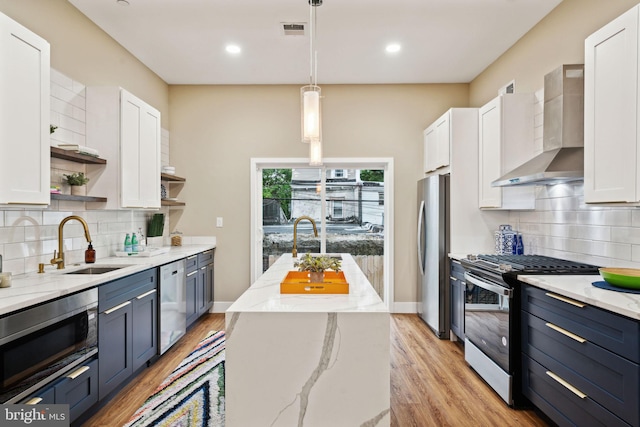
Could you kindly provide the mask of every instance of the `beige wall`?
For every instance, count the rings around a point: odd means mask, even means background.
[[[117,86],[123,87],[159,110],[162,115],[162,127],[168,128],[169,107],[168,100],[168,85],[161,79],[82,14],[66,0],[0,0],[0,11],[47,40],[51,46],[51,67],[86,85]]]
[[[535,92],[543,87],[544,75],[563,64],[584,63],[584,41],[586,37],[613,19],[637,4],[639,0],[565,0],[552,11],[552,12],[520,39],[517,43],[472,81],[470,87],[470,106],[479,107],[495,97],[499,88],[515,79],[517,92]]]
[[[187,180],[179,195],[188,205],[182,212],[172,212],[172,222],[178,230],[186,234],[213,234],[217,236],[218,248],[216,255],[216,301],[233,301],[249,286],[250,226],[250,158],[255,157],[308,157],[308,146],[300,142],[299,86],[170,86],[171,119],[171,162]],[[450,107],[468,105],[468,84],[458,85],[367,85],[323,86],[323,133],[325,157],[393,157],[395,170],[394,232],[395,246],[395,301],[406,302],[416,301],[416,258],[415,254],[416,182],[422,175],[422,130]],[[224,228],[215,228],[215,217],[224,217]]]

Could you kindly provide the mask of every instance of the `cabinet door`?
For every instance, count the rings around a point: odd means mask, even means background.
[[[55,396],[56,404],[69,404],[69,409],[70,423],[75,420],[98,401],[98,359],[91,362],[83,364],[69,374],[55,386]]]
[[[435,167],[438,168],[449,166],[450,162],[450,113],[449,111],[436,121],[436,161]]]
[[[585,42],[585,165],[584,193],[586,203],[603,202],[630,202],[639,201],[637,167],[640,158],[637,129],[638,123],[638,7],[635,7],[588,37]]]
[[[465,292],[465,283],[454,277],[450,277],[451,305],[451,329],[453,332],[459,339],[464,340],[464,314]]]
[[[134,372],[157,354],[157,290],[153,289],[137,296],[132,302],[132,311],[133,323],[135,326],[132,330],[132,369]]]
[[[424,169],[425,173],[433,172],[436,168],[437,154],[437,134],[436,129],[433,125],[424,131]]]
[[[99,322],[98,326],[99,336],[99,398],[103,399],[120,384],[132,375],[132,308],[130,300],[99,314]]]
[[[479,109],[479,207],[484,208],[498,208],[502,206],[502,189],[498,187],[492,187],[491,183],[501,176],[502,152],[501,153],[502,130],[502,97],[497,97]]]
[[[206,306],[207,306],[206,295],[209,293],[206,291],[207,281],[207,268],[208,267],[204,266],[199,268],[198,275],[198,279],[196,297],[196,305],[198,317],[207,311]]]
[[[186,323],[187,327],[193,323],[197,319],[198,315],[197,302],[197,293],[199,274],[199,270],[195,270],[187,274],[186,279]]]
[[[160,208],[160,113],[132,94],[121,90],[121,123],[120,148],[121,178],[121,207]]]
[[[214,264],[212,263],[207,266],[206,278],[205,293],[205,301],[206,305],[205,310],[207,312],[213,307],[214,301]]]
[[[48,205],[50,201],[50,151],[49,147],[50,101],[50,47],[47,42],[10,18],[0,13],[0,109],[0,142],[0,203]]]

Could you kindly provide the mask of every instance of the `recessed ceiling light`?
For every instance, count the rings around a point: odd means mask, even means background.
[[[401,48],[400,44],[394,43],[390,44],[388,44],[385,49],[387,53],[396,53],[400,51],[401,49]]]
[[[125,0],[117,0],[117,4],[124,6],[129,6],[129,1]]]
[[[237,45],[227,45],[225,49],[228,53],[233,54],[238,54],[241,52],[241,48]]]

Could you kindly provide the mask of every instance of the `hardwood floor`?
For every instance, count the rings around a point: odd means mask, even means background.
[[[515,410],[508,407],[465,363],[462,348],[456,343],[438,339],[416,314],[399,314],[391,316],[391,427],[466,426],[547,426],[546,422],[540,418],[531,410]],[[204,317],[170,350],[161,357],[151,368],[146,370],[82,426],[100,426],[111,427],[124,425],[152,391],[178,364],[210,330],[224,329],[224,314],[212,314]]]

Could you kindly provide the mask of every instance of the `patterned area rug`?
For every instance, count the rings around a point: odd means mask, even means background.
[[[224,426],[225,412],[225,395],[224,378],[225,356],[225,334],[223,330],[219,332],[211,332],[197,346],[163,382],[132,417],[125,427],[143,427],[150,426],[173,427],[213,427]]]

